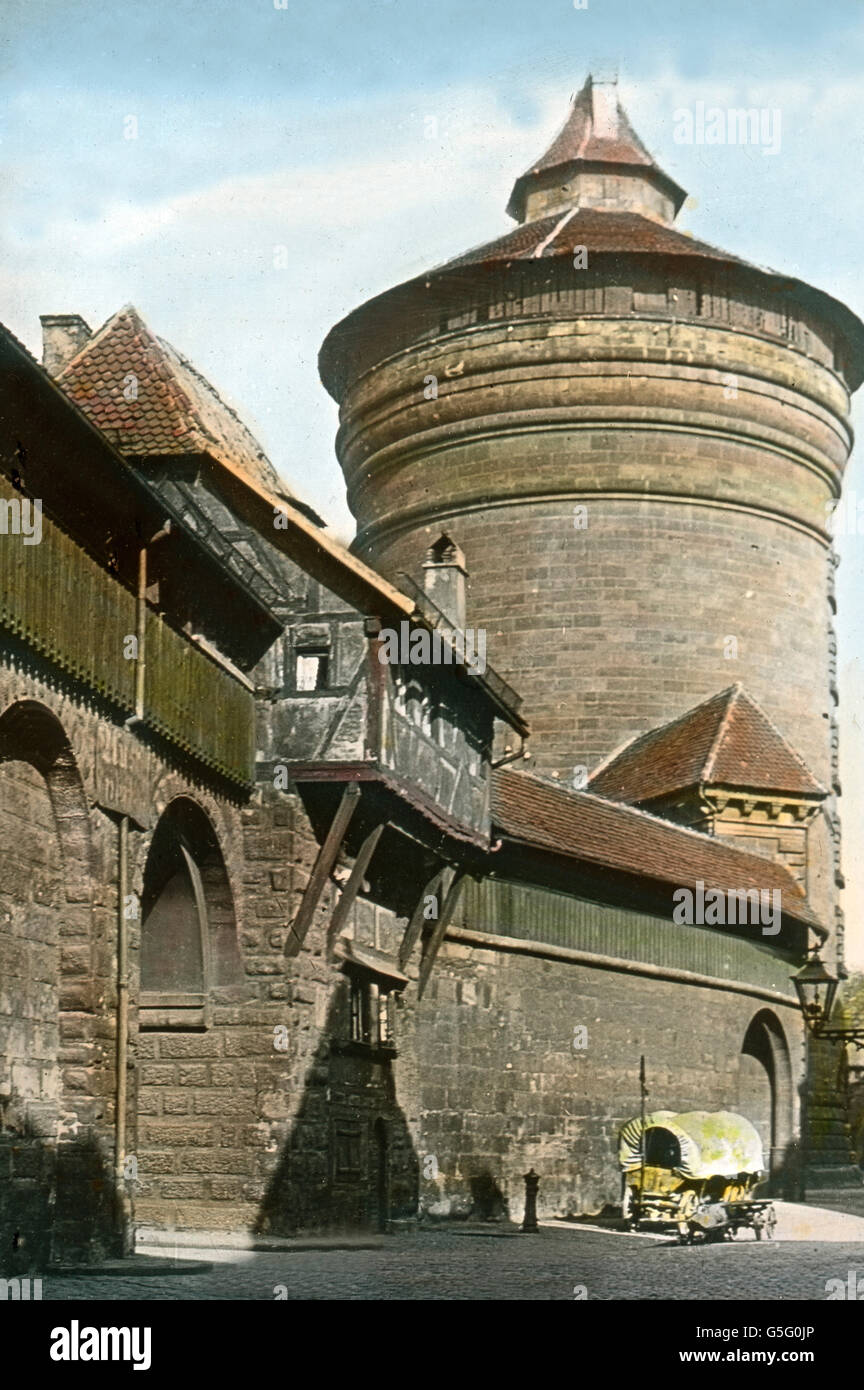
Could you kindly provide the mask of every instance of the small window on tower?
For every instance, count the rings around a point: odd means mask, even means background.
[[[329,650],[325,648],[300,651],[296,653],[295,683],[298,693],[326,689],[328,682]]]

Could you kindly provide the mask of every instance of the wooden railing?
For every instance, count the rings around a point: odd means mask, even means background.
[[[136,602],[133,594],[101,567],[45,515],[39,544],[26,544],[22,535],[0,533],[0,626],[57,667],[128,714],[135,706],[135,658],[129,659],[129,638],[136,634]],[[186,636],[170,627],[156,612],[147,612],[144,723],[172,743],[232,781],[246,786],[252,781],[254,761],[254,704],[251,692]],[[0,504],[20,498],[6,478],[0,475]]]

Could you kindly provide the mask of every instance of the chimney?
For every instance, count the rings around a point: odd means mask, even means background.
[[[442,534],[436,542],[428,548],[423,566],[424,574],[424,590],[436,606],[458,630],[464,631],[466,619],[466,583],[467,573],[463,551],[446,535]]]
[[[92,330],[79,314],[47,314],[40,316],[43,338],[43,366],[53,377],[57,377],[69,362],[92,336]]]

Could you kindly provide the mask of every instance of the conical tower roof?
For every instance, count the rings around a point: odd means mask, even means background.
[[[575,252],[588,253],[593,270],[608,269],[617,276],[629,264],[660,266],[667,277],[681,274],[689,285],[700,275],[710,284],[725,275],[746,290],[830,326],[840,345],[837,358],[850,391],[858,388],[864,374],[864,325],[844,304],[804,282],[756,265],[698,239],[672,225],[687,194],[661,169],[635,133],[618,99],[617,84],[589,77],[574,100],[563,128],[536,162],[516,180],[507,210],[522,224],[376,296],[347,315],[329,332],[318,357],[322,383],[340,404],[350,383],[411,340],[433,338],[443,317],[511,273],[517,300],[535,265],[544,277],[557,264],[572,265]]]
[[[514,219],[521,222],[533,220],[531,194],[559,185],[557,192],[570,194],[569,206],[585,206],[585,185],[567,183],[581,172],[601,172],[604,166],[619,176],[629,175],[636,180],[652,184],[672,205],[663,220],[673,220],[687,195],[657,164],[634,131],[621,105],[616,81],[599,81],[590,75],[574,99],[565,124],[543,155],[516,180],[507,210]],[[609,210],[621,211],[620,186],[609,195]],[[594,193],[589,206],[602,207],[603,193]],[[566,198],[558,202],[562,210],[568,206]]]

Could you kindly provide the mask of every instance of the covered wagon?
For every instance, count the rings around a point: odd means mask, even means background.
[[[740,1228],[753,1228],[757,1239],[771,1238],[777,1219],[771,1199],[755,1197],[756,1190],[766,1179],[761,1139],[753,1124],[743,1116],[727,1111],[693,1111],[682,1113],[659,1111],[626,1122],[619,1134],[619,1159],[625,1187],[623,1209],[631,1229],[670,1229],[683,1244],[698,1240],[717,1241],[733,1237]]]

